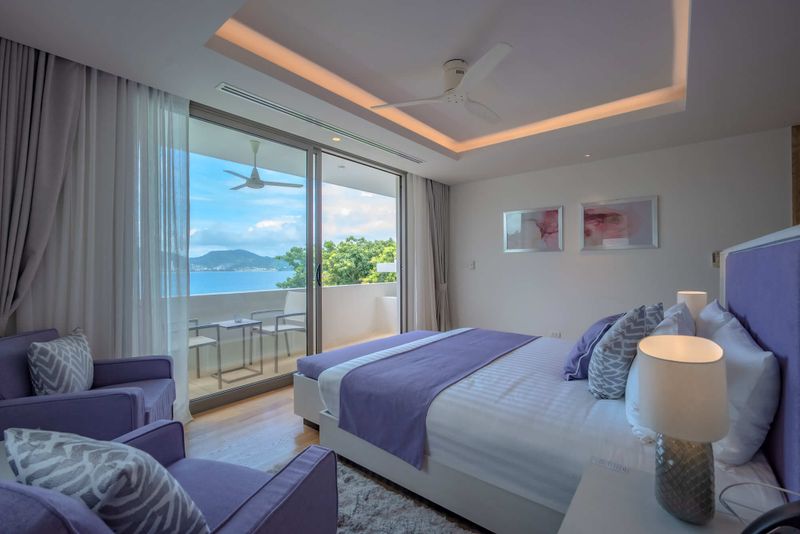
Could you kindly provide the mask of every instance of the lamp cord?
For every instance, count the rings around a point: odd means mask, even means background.
[[[745,520],[731,507],[731,504],[753,511],[760,513],[766,512],[753,507],[733,500],[724,498],[726,492],[735,487],[749,485],[754,485],[769,488],[785,494],[797,497],[800,497],[800,493],[796,492],[777,486],[760,482],[740,482],[738,483],[730,484],[721,491],[718,498],[723,507],[741,522],[745,524]]]

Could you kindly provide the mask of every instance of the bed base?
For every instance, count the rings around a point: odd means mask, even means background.
[[[556,533],[563,519],[563,514],[437,462],[426,459],[424,470],[419,470],[387,452],[339,428],[338,421],[326,410],[318,415],[320,422],[320,443],[353,462],[477,524],[498,534],[539,533]]]
[[[326,409],[320,396],[318,382],[299,373],[293,374],[294,384],[294,413],[303,418],[305,424],[313,427],[320,425],[320,412]]]

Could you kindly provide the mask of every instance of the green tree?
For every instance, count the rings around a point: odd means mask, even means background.
[[[371,241],[361,237],[350,236],[340,242],[326,241],[323,245],[323,285],[342,285],[396,281],[396,273],[377,273],[377,263],[390,263],[396,260],[396,242],[392,239]],[[290,278],[277,284],[278,287],[287,288],[304,287],[306,279],[305,260],[305,247],[294,247],[278,258],[288,263],[294,272]]]

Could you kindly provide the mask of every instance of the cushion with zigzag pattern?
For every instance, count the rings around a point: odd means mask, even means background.
[[[90,390],[92,385],[94,368],[88,340],[82,333],[75,333],[46,342],[35,342],[30,345],[27,353],[30,377],[35,394],[41,395],[72,393]]]
[[[99,441],[72,434],[39,430],[12,428],[4,431],[5,445],[9,464],[18,483],[53,490],[80,500],[101,518],[112,531],[119,533],[147,532],[153,534],[183,533],[190,534],[210,532],[205,518],[190,497],[169,472],[151,456],[143,451],[122,443]]]
[[[618,320],[599,342],[595,349],[590,362],[588,372],[589,390],[597,399],[618,399],[624,397],[630,366],[637,353],[638,342],[644,337],[646,332],[645,319],[645,305],[631,310]]]

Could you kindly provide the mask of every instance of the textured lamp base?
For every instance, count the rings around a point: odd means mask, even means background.
[[[686,522],[700,525],[712,520],[715,511],[714,492],[714,464],[711,444],[685,441],[658,434],[656,445],[656,468],[655,491],[659,504],[672,515]]]

